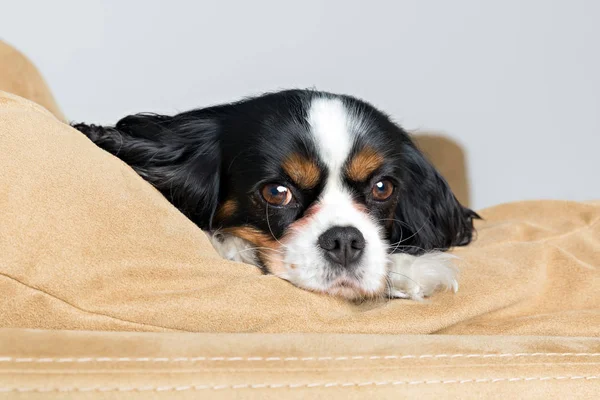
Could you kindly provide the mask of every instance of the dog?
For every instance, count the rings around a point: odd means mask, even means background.
[[[351,300],[382,297],[420,300],[443,288],[457,289],[457,272],[446,249],[471,243],[474,233],[473,220],[480,216],[459,203],[444,179],[416,146],[408,134],[385,114],[366,102],[353,97],[312,90],[285,90],[242,100],[238,102],[193,110],[172,116],[151,114],[130,115],[118,121],[114,127],[80,124],[71,124],[100,147],[121,159],[158,190],[177,208],[207,234],[218,253],[224,258],[254,265],[301,288]]]

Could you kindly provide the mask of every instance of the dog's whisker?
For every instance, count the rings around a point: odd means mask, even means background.
[[[402,245],[394,247],[394,249],[402,249],[407,248],[420,250],[421,251],[425,254],[427,254],[435,252],[442,252],[446,250],[447,249],[440,248],[436,248],[426,249],[422,247],[411,245]],[[388,246],[388,250],[392,248],[392,246]],[[394,251],[390,252],[393,253],[393,252]]]
[[[400,238],[396,246],[392,251],[392,253],[395,253],[397,250],[399,245],[402,243],[403,239],[403,235],[402,224],[400,224]]]
[[[243,252],[251,251],[255,251],[266,250],[270,252],[276,252],[274,253],[284,254],[284,252],[280,250],[275,249],[268,247],[248,247],[250,248],[243,249],[236,252],[235,254],[239,254]]]
[[[380,299],[384,301],[389,302],[391,299],[391,295],[393,291],[393,284],[390,277],[389,278],[389,274],[384,274],[383,276],[385,280],[387,291],[388,292],[381,293],[379,296]]]
[[[407,275],[394,271],[389,271],[389,273],[399,275],[404,277],[409,280],[418,285],[418,282],[413,279]]]
[[[268,204],[267,202],[266,211],[266,219],[269,230],[271,234],[271,235],[276,242],[280,244],[283,248],[287,248],[287,245],[283,244],[280,240],[277,239],[272,230],[269,219],[269,212],[268,214],[269,207],[268,209]]]
[[[425,227],[428,222],[427,219],[422,226],[414,233],[410,236],[406,238],[403,239],[402,234],[403,236],[403,232],[401,227],[400,226],[401,235],[400,239],[396,244],[396,245],[392,251],[392,253],[394,253],[400,248],[400,244],[407,241],[415,236]],[[425,250],[417,246],[412,246],[406,245],[401,247],[413,247],[418,248],[424,251],[426,251]],[[401,221],[395,220],[396,221],[400,222]],[[389,245],[392,246],[393,244]]]

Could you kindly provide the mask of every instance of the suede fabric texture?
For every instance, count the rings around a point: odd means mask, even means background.
[[[590,338],[422,335],[254,334],[214,334],[0,330],[0,398],[47,399],[195,399],[199,398],[298,399],[446,398],[495,399],[596,399],[600,388],[598,377],[599,340]]]
[[[600,208],[599,202],[534,201],[502,205],[481,211],[485,221],[477,222],[478,238],[470,247],[455,249],[461,270],[460,289],[457,294],[441,293],[422,303],[399,300],[359,305],[302,291],[279,279],[262,275],[252,266],[224,261],[216,254],[203,233],[124,163],[103,151],[41,106],[12,94],[0,92],[0,398],[143,398],[355,398],[374,397],[549,398],[597,398],[600,391]],[[462,154],[457,146],[447,153],[436,150],[458,179],[464,180]],[[460,156],[455,166],[448,157],[453,152]],[[49,109],[48,92],[40,103]]]
[[[63,120],[65,119],[50,90],[46,82],[36,67],[30,61],[26,56],[10,45],[0,40],[0,90],[15,94],[40,104],[51,112],[59,119]]]

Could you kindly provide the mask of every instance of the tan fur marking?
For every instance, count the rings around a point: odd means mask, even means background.
[[[370,175],[372,173],[381,166],[384,160],[381,154],[380,154],[370,147],[365,147],[351,159],[347,167],[347,174],[348,178],[354,181],[359,182],[365,181]]]
[[[238,227],[229,227],[222,230],[223,233],[227,233],[236,236],[245,240],[255,245],[260,247],[264,247],[274,249],[278,249],[279,245],[275,239],[271,236],[255,228],[247,226],[240,226]]]
[[[228,200],[226,200],[217,210],[215,218],[218,220],[224,220],[232,216],[237,210],[238,205],[236,201],[232,199]]]
[[[274,275],[279,275],[286,272],[283,263],[280,243],[271,236],[255,228],[247,226],[241,226],[239,227],[234,227],[224,228],[222,232],[241,238],[251,243],[257,247],[257,256],[263,264],[267,267],[268,271]]]
[[[321,176],[321,172],[318,166],[315,162],[296,153],[294,153],[285,160],[282,165],[284,170],[291,179],[302,189],[310,189],[315,187],[319,182]]]

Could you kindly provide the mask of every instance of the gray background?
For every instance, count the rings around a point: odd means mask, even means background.
[[[308,87],[352,94],[366,99],[392,115],[394,119],[408,129],[444,132],[467,148],[474,207],[479,208],[514,200],[539,198],[600,199],[600,0],[436,1],[182,1],[30,1],[0,0],[0,37],[24,51],[43,72],[68,118],[78,121],[112,123],[127,113],[146,111],[169,113],[226,101],[279,88]]]

